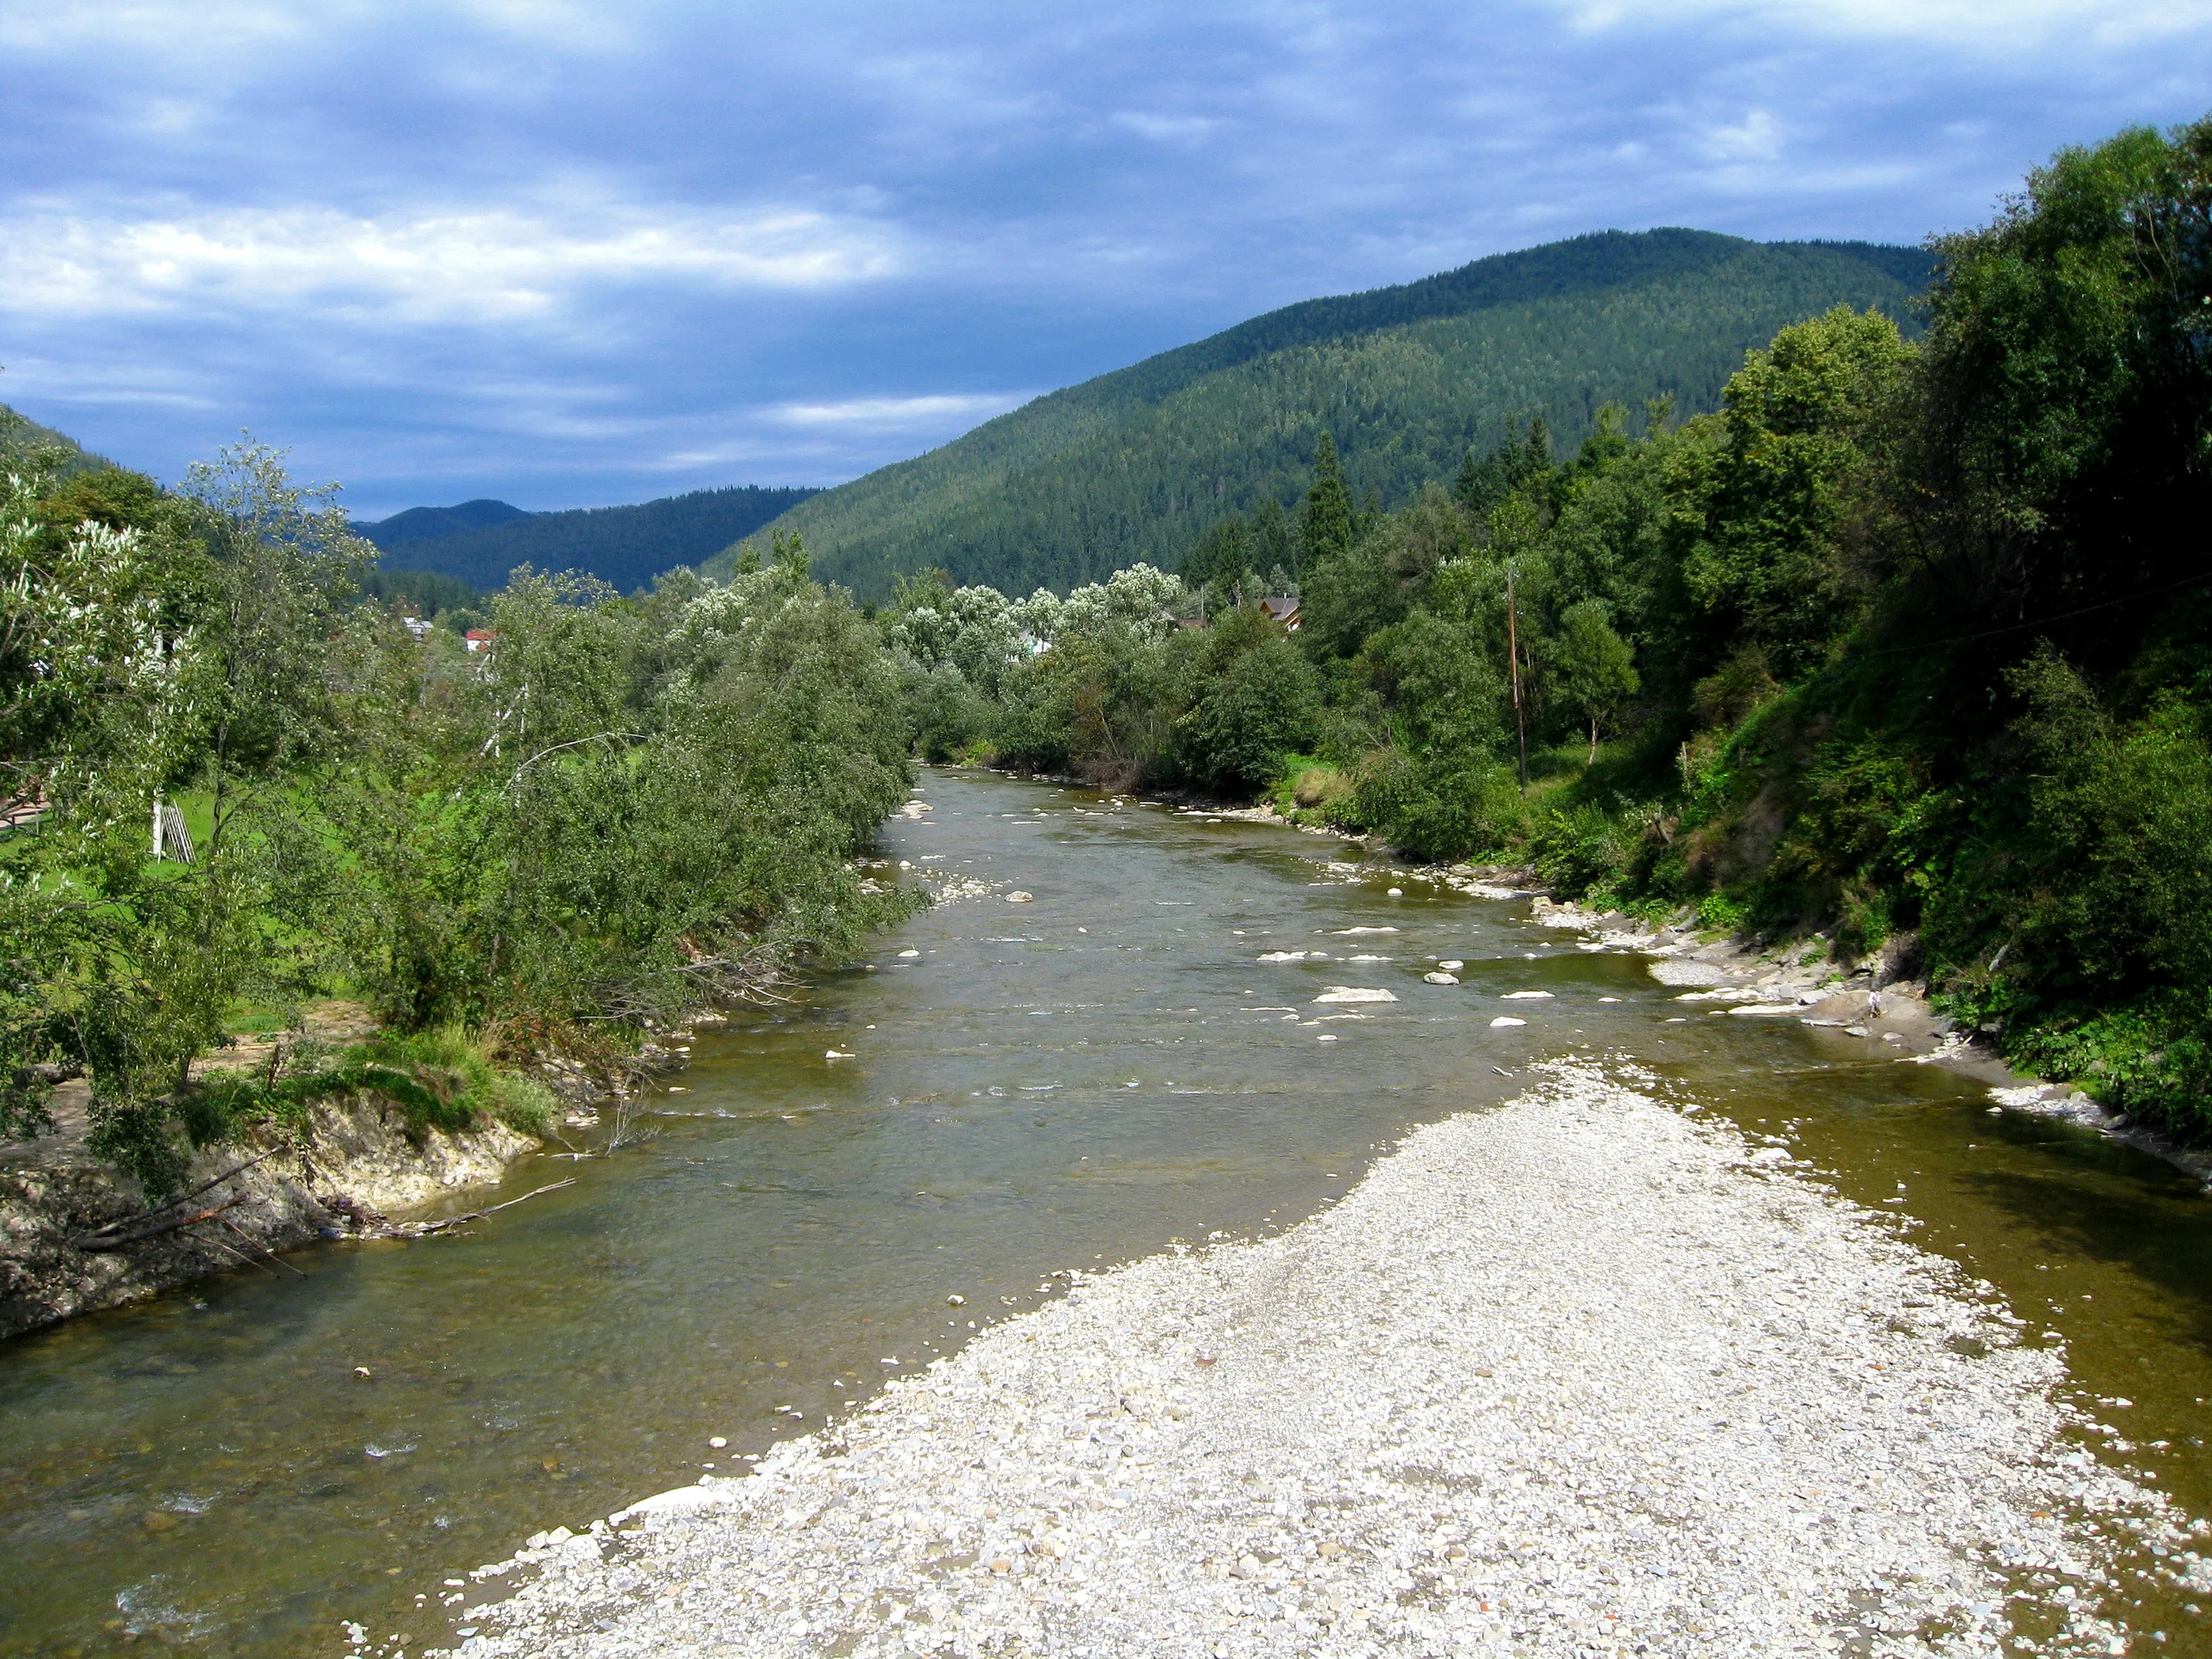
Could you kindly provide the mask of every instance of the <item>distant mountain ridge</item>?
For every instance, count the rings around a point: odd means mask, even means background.
[[[1429,480],[1450,475],[1467,447],[1489,448],[1513,424],[1541,413],[1563,445],[1579,442],[1603,404],[1671,396],[1681,415],[1716,407],[1726,378],[1781,327],[1841,303],[1884,308],[1910,327],[1910,302],[1929,282],[1934,257],[1922,250],[1854,242],[1757,243],[1703,231],[1603,232],[1485,259],[1407,284],[1300,302],[1026,404],[936,450],[811,497],[777,524],[804,532],[818,574],[881,598],[896,575],[941,565],[959,579],[1019,590],[1096,579],[1140,558],[1170,566],[1216,521],[1271,498],[1288,505],[1304,489],[1321,431],[1332,433],[1356,493],[1395,505]]]
[[[14,454],[26,454],[43,451],[58,457],[60,470],[65,474],[106,467],[115,464],[83,448],[78,442],[66,434],[34,421],[7,404],[0,404],[0,452]]]
[[[383,520],[356,522],[353,527],[359,534],[380,548],[389,549],[408,542],[442,537],[536,515],[506,503],[491,499],[478,499],[448,508],[417,507],[405,510]]]
[[[526,563],[541,570],[583,570],[626,592],[649,586],[657,576],[679,566],[700,564],[817,493],[812,489],[748,486],[696,492],[634,505],[532,513],[487,498],[447,508],[415,508],[354,528],[385,551],[378,566],[387,571],[427,571],[456,578],[481,591],[503,586],[512,569]]]

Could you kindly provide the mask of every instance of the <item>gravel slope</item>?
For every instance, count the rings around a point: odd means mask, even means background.
[[[987,1332],[830,1435],[782,1446],[751,1477],[666,1494],[594,1533],[484,1571],[539,1570],[511,1599],[472,1614],[465,1656],[1062,1654],[1073,1656],[2111,1653],[2127,1642],[2090,1611],[2106,1580],[2095,1516],[2181,1537],[2158,1498],[2077,1453],[2064,1439],[2058,1356],[2015,1345],[2015,1321],[1950,1268],[1786,1166],[1787,1154],[1669,1109],[1586,1065],[1562,1065],[1513,1104],[1421,1129],[1338,1206],[1277,1239],[1135,1263]]]

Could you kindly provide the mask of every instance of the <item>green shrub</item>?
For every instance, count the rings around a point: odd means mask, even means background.
[[[1580,899],[1600,887],[1611,889],[1629,874],[1637,853],[1637,838],[1629,828],[1593,803],[1586,802],[1548,812],[1529,842],[1535,872],[1557,896]]]
[[[1707,930],[1732,933],[1738,931],[1746,925],[1750,916],[1749,907],[1739,900],[1719,892],[1706,895],[1698,905],[1696,919],[1700,927]]]
[[[2079,1020],[2062,1019],[2006,1033],[2006,1057],[2018,1067],[2054,1078],[2078,1082],[2092,1096],[2111,1109],[2148,1122],[2188,1145],[2212,1145],[2212,999],[2166,991]]]
[[[1380,832],[1410,856],[1446,861],[1493,852],[1503,847],[1521,825],[1521,805],[1510,767],[1478,753],[1417,761],[1397,749],[1375,756],[1361,767],[1353,790],[1335,810],[1345,826]]]

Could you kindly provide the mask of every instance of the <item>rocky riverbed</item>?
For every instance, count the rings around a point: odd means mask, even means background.
[[[1339,1204],[1277,1238],[1141,1261],[987,1332],[957,1354],[898,1382],[841,1430],[778,1446],[750,1476],[676,1489],[571,1536],[557,1532],[448,1589],[461,1656],[1065,1654],[1069,1656],[2063,1654],[2133,1651],[2115,1593],[2120,1550],[2154,1549],[2173,1573],[2212,1586],[2188,1522],[2161,1497],[2079,1448],[2059,1351],[2034,1345],[1990,1289],[1904,1241],[1891,1218],[1845,1202],[1771,1146],[1665,1103],[1649,1078],[1582,1061],[1554,1066],[1510,1104],[1418,1129]]]

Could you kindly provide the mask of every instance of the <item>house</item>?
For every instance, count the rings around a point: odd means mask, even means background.
[[[425,641],[431,632],[433,625],[428,620],[417,615],[410,614],[401,617],[403,625],[412,639],[418,644]]]
[[[1287,632],[1298,632],[1300,626],[1300,600],[1295,596],[1264,598],[1260,602],[1261,608],[1273,620],[1284,627]]]
[[[465,635],[465,647],[467,652],[472,654],[488,652],[496,637],[496,631],[479,628],[467,630]]]

